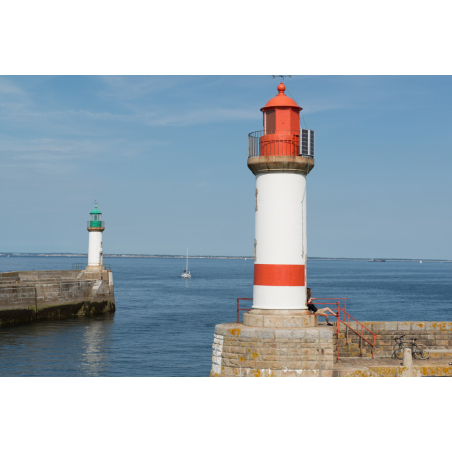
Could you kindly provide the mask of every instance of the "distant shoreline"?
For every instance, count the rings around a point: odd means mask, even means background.
[[[74,257],[87,258],[87,254],[67,253],[8,253],[2,252],[0,254],[0,258],[15,257]],[[177,259],[185,259],[186,255],[160,255],[138,254],[104,254],[104,258],[154,258]],[[427,259],[421,258],[415,259],[393,258],[377,258],[389,262],[419,262],[421,259],[423,263],[452,263],[452,260],[444,259]],[[189,257],[189,259],[231,259],[254,260],[254,256],[198,256],[194,255]],[[341,258],[319,257],[308,257],[308,260],[335,261],[370,261],[376,258]]]

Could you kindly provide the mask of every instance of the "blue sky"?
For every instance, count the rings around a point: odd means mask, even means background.
[[[261,129],[261,107],[276,94],[277,81],[268,76],[20,76],[1,76],[0,81],[0,204],[3,220],[0,225],[0,252],[87,252],[88,238],[86,223],[95,198],[105,219],[104,252],[113,253],[181,254],[188,243],[191,254],[228,255],[252,255],[254,239],[254,177],[247,167],[247,133]],[[452,192],[451,120],[452,78],[448,76],[293,76],[285,81],[287,88],[302,108],[307,126],[316,131],[316,166],[308,178],[308,254],[312,256],[354,257],[452,258],[450,196]]]

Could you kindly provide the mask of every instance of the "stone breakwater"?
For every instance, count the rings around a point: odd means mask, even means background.
[[[219,324],[215,328],[212,356],[212,367],[210,375],[214,377],[385,377],[452,376],[452,322],[361,322],[378,336],[375,345],[375,358],[371,358],[373,349],[363,340],[363,355],[360,354],[361,338],[349,328],[348,338],[345,325],[341,324],[339,329],[314,322],[312,327],[295,326],[297,318],[291,319],[284,313],[278,316],[270,314],[261,319],[261,311],[255,315],[243,316],[246,324],[238,323]],[[403,341],[408,347],[412,339],[416,339],[429,348],[430,355],[429,359],[423,360],[413,359],[409,366],[400,359],[391,359],[395,338],[405,334]],[[351,321],[348,325],[356,331],[361,331],[361,326]],[[372,342],[373,335],[364,329],[364,336]],[[310,319],[301,317],[299,323],[309,323]],[[249,326],[258,323],[264,326]],[[336,359],[339,350],[339,361]]]
[[[395,338],[404,335],[403,342],[408,344],[413,339],[417,339],[419,343],[426,345],[430,349],[430,358],[452,357],[452,322],[432,322],[396,321],[379,322],[363,321],[362,324],[378,336],[375,345],[375,357],[391,357],[393,351]],[[339,353],[339,357],[359,357],[361,340],[359,336],[354,333],[349,329],[348,338],[348,345],[345,325],[341,324],[338,337]],[[372,357],[372,347],[363,340],[363,357]],[[350,327],[361,333],[361,326],[355,322],[349,322]],[[363,329],[365,338],[372,342],[373,340],[373,335],[365,329]]]
[[[60,319],[84,315],[94,315],[115,312],[115,303],[112,270],[102,270],[96,271],[78,270],[56,271],[33,271],[0,273],[0,326],[27,323],[39,320]]]
[[[324,377],[333,376],[333,366],[336,360],[336,345],[335,328],[324,326],[306,329],[300,328],[284,328],[272,329],[251,327],[236,323],[217,325],[215,328],[211,377],[304,377],[319,376]]]

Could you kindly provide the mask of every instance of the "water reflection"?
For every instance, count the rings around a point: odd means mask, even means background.
[[[112,318],[106,318],[104,319],[96,319],[91,322],[86,327],[83,334],[83,343],[84,351],[81,363],[81,367],[85,376],[100,376],[108,370],[108,353],[111,340]]]

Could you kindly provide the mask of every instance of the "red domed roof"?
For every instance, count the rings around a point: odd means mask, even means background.
[[[280,107],[288,107],[297,108],[302,111],[302,108],[294,100],[288,97],[284,93],[285,89],[285,85],[281,82],[278,86],[278,95],[269,100],[265,106],[260,110],[263,111],[271,108]]]

